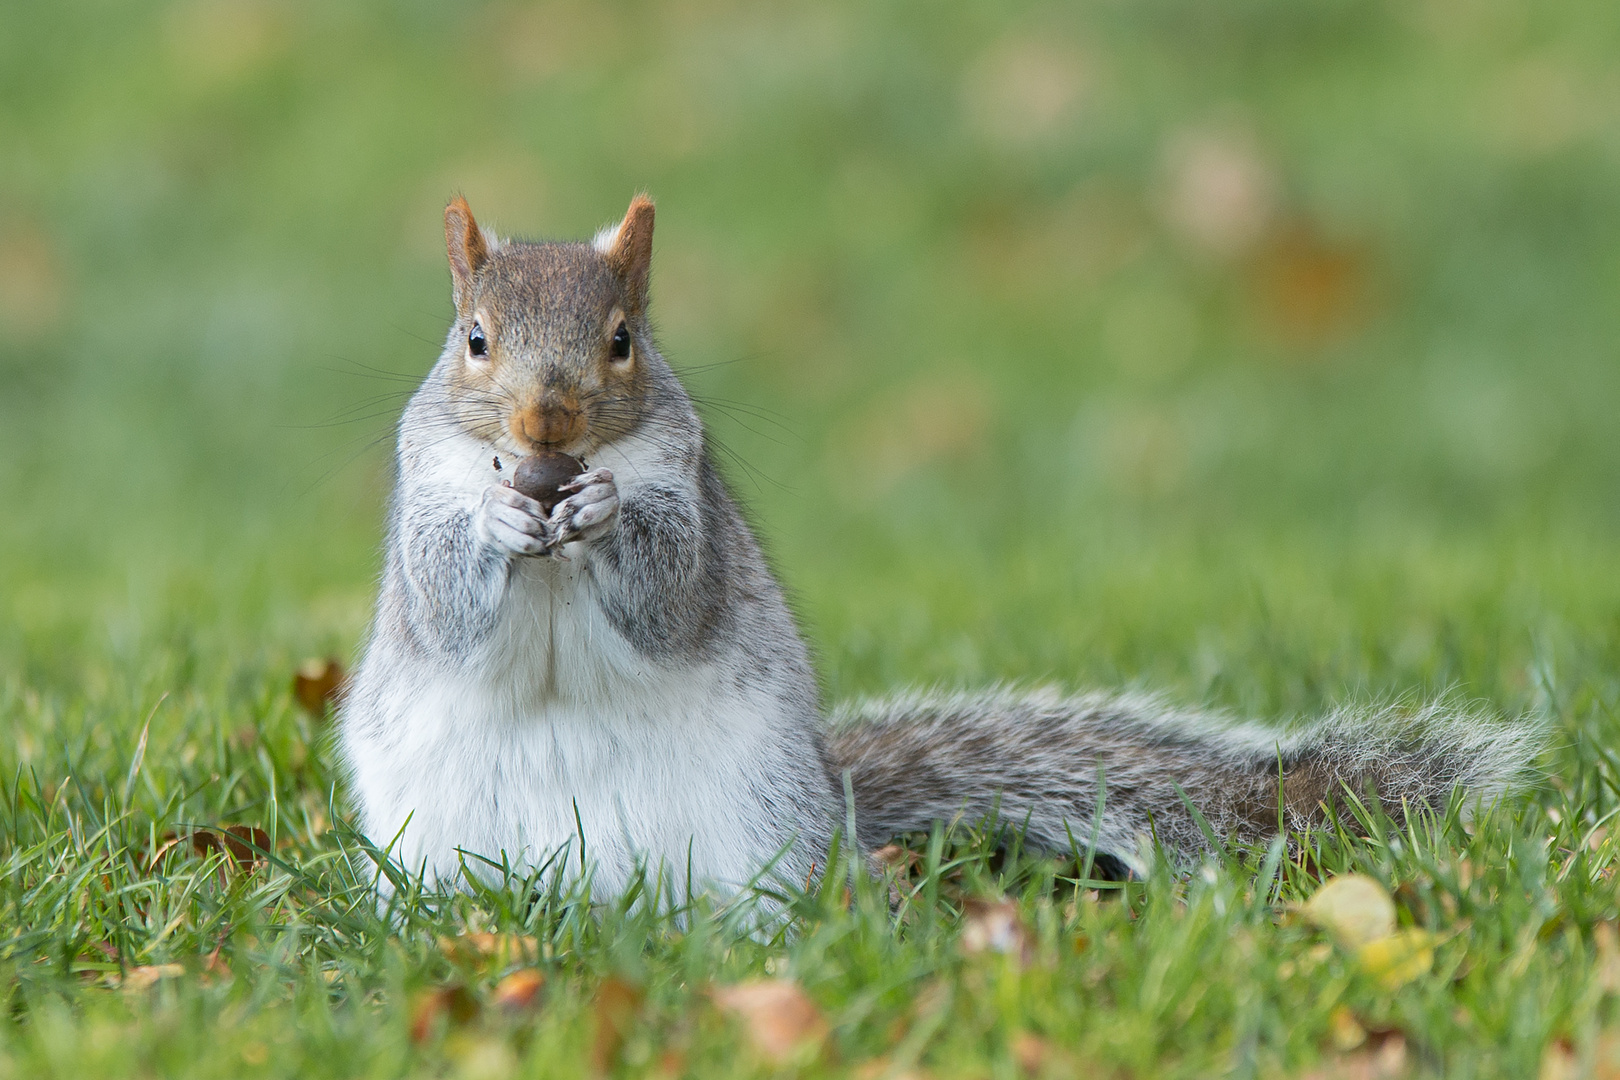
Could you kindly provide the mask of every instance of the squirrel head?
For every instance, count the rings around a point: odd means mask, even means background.
[[[463,427],[498,448],[521,455],[557,450],[582,456],[636,427],[654,356],[645,312],[654,220],[653,201],[638,194],[620,223],[603,229],[590,243],[527,243],[501,240],[478,226],[466,201],[458,195],[445,209],[445,231],[457,318],[443,362],[448,365],[449,401]]]

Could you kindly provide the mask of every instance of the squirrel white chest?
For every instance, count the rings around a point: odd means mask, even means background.
[[[484,865],[472,855],[534,868],[566,847],[563,865],[579,867],[581,838],[598,897],[621,893],[639,863],[681,891],[690,865],[695,887],[738,888],[773,857],[781,843],[750,779],[776,753],[769,726],[774,704],[742,690],[722,671],[703,664],[664,667],[638,654],[613,627],[594,600],[589,575],[577,560],[526,563],[514,572],[500,625],[462,671],[401,680],[384,708],[393,718],[371,753],[363,744],[350,754],[370,836],[382,844],[396,837],[394,854],[411,872],[425,870],[428,878],[452,879],[464,864],[476,871]]]

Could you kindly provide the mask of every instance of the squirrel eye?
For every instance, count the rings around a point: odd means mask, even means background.
[[[619,360],[628,359],[631,352],[631,338],[624,322],[620,322],[611,339],[611,354],[614,359]]]
[[[480,324],[474,323],[468,337],[468,347],[471,355],[481,357],[488,355],[488,342],[484,331]]]

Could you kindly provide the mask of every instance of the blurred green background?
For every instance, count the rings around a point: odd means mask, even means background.
[[[396,411],[435,356],[450,314],[440,210],[462,191],[484,223],[523,236],[585,237],[645,188],[659,201],[653,304],[665,351],[702,401],[729,474],[803,612],[833,696],[913,683],[1032,679],[1161,686],[1185,698],[1285,714],[1347,697],[1454,691],[1516,712],[1557,691],[1560,664],[1612,671],[1620,652],[1620,436],[1620,6],[1606,0],[1540,5],[1492,0],[1097,0],[1081,3],[463,4],[197,0],[146,4],[10,0],[0,18],[0,675],[13,692],[281,678],[302,654],[355,648],[368,612]]]

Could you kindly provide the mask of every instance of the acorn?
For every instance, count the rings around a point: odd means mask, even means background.
[[[519,492],[539,502],[548,515],[564,496],[558,489],[584,472],[586,467],[584,462],[572,456],[558,452],[541,452],[522,459],[515,468],[510,483]]]

